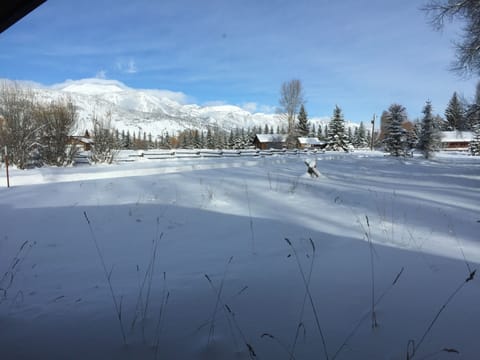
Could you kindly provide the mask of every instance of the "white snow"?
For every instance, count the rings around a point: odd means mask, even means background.
[[[77,93],[91,95],[97,95],[107,93],[117,93],[125,90],[116,84],[94,84],[82,82],[80,83],[72,83],[65,86],[61,90],[65,92]]]
[[[300,144],[305,146],[306,145],[312,146],[321,145],[324,143],[317,138],[315,137],[300,137],[299,136],[298,141]]]
[[[4,167],[0,176],[0,289],[0,359],[289,359],[295,342],[294,359],[406,359],[413,346],[417,351],[411,359],[477,359],[480,349],[478,340],[480,285],[478,275],[466,283],[470,273],[480,265],[480,158],[442,154],[430,162],[421,158],[395,159],[376,152],[334,153],[246,158],[219,158],[144,160],[119,164],[24,170],[10,169],[12,188],[6,189]],[[306,172],[305,161],[315,161],[322,177],[312,179]],[[123,344],[122,335],[107,277],[110,281],[120,314],[127,344]],[[372,329],[372,289],[378,326]],[[96,243],[105,264],[104,272]],[[317,324],[324,336],[325,351]]]
[[[441,141],[446,143],[453,142],[457,142],[462,141],[469,142],[473,140],[473,132],[469,131],[442,131],[441,134]]]
[[[287,135],[277,134],[256,134],[256,136],[261,143],[281,142],[285,142],[287,138]]]

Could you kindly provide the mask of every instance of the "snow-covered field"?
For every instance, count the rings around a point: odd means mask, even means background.
[[[4,168],[0,180],[0,359],[377,359],[408,359],[443,359],[477,359],[480,353],[480,280],[471,273],[480,265],[480,159],[466,156],[439,155],[435,160],[388,158],[379,153],[359,152],[351,154],[327,154],[249,158],[146,160],[123,164],[11,171],[11,189],[5,188]],[[309,178],[303,161],[316,158],[321,178]]]

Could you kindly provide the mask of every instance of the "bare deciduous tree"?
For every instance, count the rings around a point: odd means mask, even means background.
[[[282,84],[280,92],[279,107],[277,111],[279,114],[287,120],[288,128],[288,133],[287,144],[290,147],[295,145],[295,119],[301,105],[305,102],[304,95],[303,87],[301,81],[297,79],[294,79],[289,81]]]
[[[7,146],[11,162],[22,169],[28,166],[34,161],[36,165],[47,164],[61,166],[69,164],[72,160],[74,154],[68,151],[69,137],[76,123],[76,109],[71,99],[62,99],[45,104],[38,101],[33,91],[14,82],[7,81],[0,85],[0,116],[2,120],[0,124],[0,146]]]
[[[7,146],[11,162],[22,169],[27,166],[31,153],[38,144],[38,138],[42,125],[35,119],[35,107],[36,107],[34,95],[30,90],[23,88],[16,83],[10,82],[4,82],[0,87],[0,115],[3,119],[0,128],[0,144],[2,147]]]
[[[92,157],[93,161],[98,162],[104,162],[111,163],[114,158],[115,152],[119,147],[115,134],[114,130],[111,124],[111,113],[108,113],[105,118],[101,119],[96,116],[93,117],[93,133],[94,143],[92,153]]]
[[[47,105],[37,105],[37,115],[38,121],[43,125],[41,131],[42,135],[40,140],[41,146],[41,157],[46,164],[60,166],[67,165],[72,162],[75,148],[74,146],[69,147],[69,138],[76,124],[77,112],[72,100],[68,98],[64,98],[53,102]]]
[[[452,21],[456,19],[463,21],[464,25],[461,40],[455,43],[456,51],[456,59],[453,65],[453,70],[463,74],[480,74],[480,0],[430,0],[422,9],[429,14],[433,27],[438,30],[443,28],[445,21]]]

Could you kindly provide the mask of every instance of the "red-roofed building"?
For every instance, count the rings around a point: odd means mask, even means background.
[[[441,131],[441,139],[442,149],[446,151],[468,151],[471,143],[473,139],[473,133],[469,131]]]

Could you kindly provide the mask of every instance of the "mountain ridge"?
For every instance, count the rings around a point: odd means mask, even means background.
[[[188,98],[184,93],[165,90],[141,89],[130,88],[118,80],[94,79],[68,80],[64,83],[46,86],[29,82],[23,82],[24,86],[31,88],[41,102],[49,102],[63,98],[70,98],[77,108],[78,118],[78,123],[74,133],[79,135],[92,128],[94,119],[109,121],[112,127],[121,131],[129,131],[133,133],[149,133],[153,136],[170,135],[189,129],[205,130],[212,127],[217,127],[228,132],[236,128],[268,127],[275,129],[285,127],[286,123],[276,114],[252,113],[238,106],[226,104],[209,106],[202,106],[188,102]],[[327,117],[309,119],[310,124],[315,124],[316,129],[320,126],[324,127],[331,119]],[[357,125],[346,121],[348,127]]]

